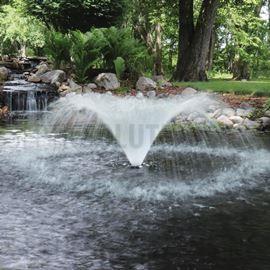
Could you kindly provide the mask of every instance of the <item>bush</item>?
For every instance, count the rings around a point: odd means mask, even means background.
[[[147,68],[151,68],[152,60],[145,46],[133,37],[133,33],[128,29],[119,29],[115,27],[103,29],[102,30],[107,41],[107,45],[103,48],[104,62],[106,68],[113,69],[114,67],[114,61],[117,57],[121,57],[125,62],[126,70],[130,73],[131,77],[136,77],[146,71]]]
[[[55,68],[63,68],[70,63],[71,57],[70,58],[71,44],[72,46],[71,40],[68,34],[64,34],[56,31],[49,31],[46,36],[46,44],[44,49],[45,53],[53,63]]]
[[[95,66],[102,58],[102,49],[107,45],[106,40],[102,32],[102,31],[95,29],[90,32],[85,33],[85,34],[79,31],[75,31],[71,32],[72,41],[71,54],[72,61],[74,65],[74,71],[76,76],[76,80],[81,83],[85,82],[87,78],[87,71]]]

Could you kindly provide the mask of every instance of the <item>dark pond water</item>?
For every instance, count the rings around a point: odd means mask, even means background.
[[[23,269],[70,270],[144,269],[163,270],[242,269],[263,270],[270,269],[270,136],[266,134],[252,135],[229,134],[225,137],[220,134],[188,133],[177,131],[162,134],[148,156],[145,167],[138,169],[131,169],[118,146],[108,138],[99,139],[64,136],[36,132],[26,121],[10,125],[2,125],[0,132],[0,269],[25,270]]]

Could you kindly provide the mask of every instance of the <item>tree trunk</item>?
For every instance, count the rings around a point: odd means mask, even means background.
[[[160,23],[157,23],[155,30],[156,34],[155,55],[154,71],[154,75],[162,75],[164,74],[163,70],[162,59],[162,40],[161,27]]]
[[[238,61],[234,62],[233,69],[233,79],[238,80],[249,80],[250,78],[250,72],[248,63],[246,61],[242,61],[240,58]]]
[[[20,50],[20,56],[24,58],[26,57],[26,45],[24,44],[22,44]]]
[[[179,48],[179,54],[177,68],[173,78],[180,81],[197,81],[195,80],[203,81],[207,80],[206,70],[206,66],[209,53],[210,43],[213,28],[216,16],[219,0],[204,0],[202,4],[199,17],[195,28],[194,30],[193,13],[193,0],[179,0]]]
[[[207,70],[211,70],[213,65],[214,52],[215,48],[216,36],[216,32],[214,28],[212,31],[210,43],[209,48],[209,50],[207,62]]]

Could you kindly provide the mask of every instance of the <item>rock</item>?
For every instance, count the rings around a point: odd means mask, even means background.
[[[140,91],[149,91],[156,90],[157,88],[157,83],[151,79],[146,77],[140,77],[136,84],[136,89]]]
[[[259,120],[261,123],[263,127],[264,128],[269,129],[270,127],[270,117],[262,117],[260,118],[259,119]]]
[[[228,120],[230,120],[235,124],[242,124],[244,120],[242,117],[238,116],[232,116],[228,118],[230,119]]]
[[[189,87],[188,87],[184,89],[182,93],[182,95],[193,95],[197,93],[198,91],[193,88]]]
[[[260,125],[258,122],[247,119],[245,119],[243,123],[246,128],[251,129],[257,129],[261,126]]]
[[[199,118],[195,118],[193,121],[194,123],[199,124],[206,124],[207,123],[207,119],[202,117],[197,117]]]
[[[41,82],[41,78],[35,74],[34,74],[30,76],[29,76],[27,80],[30,82],[37,83]]]
[[[96,84],[94,83],[91,83],[87,84],[87,85],[83,87],[83,91],[84,93],[88,93],[93,91],[97,89],[98,88]]]
[[[71,92],[71,88],[67,85],[66,84],[62,84],[58,89],[58,92],[62,92],[67,91]]]
[[[246,127],[242,125],[237,123],[238,124],[234,124],[233,127],[234,128],[240,130],[246,130]]]
[[[120,86],[120,84],[118,80],[116,75],[113,73],[102,73],[98,75],[95,81],[96,85],[100,87],[105,89],[106,91],[115,90],[119,88]]]
[[[252,113],[252,109],[244,109],[238,108],[236,111],[236,115],[239,116],[243,117],[247,117]]]
[[[218,117],[217,120],[218,123],[227,127],[233,127],[234,124],[233,123],[227,116],[223,115],[222,115]]]
[[[37,70],[35,74],[37,75],[41,75],[49,71],[50,70],[47,64],[43,63],[44,64],[41,64],[37,66],[36,65]]]
[[[270,117],[270,110],[268,110],[263,114],[267,117]]]
[[[144,98],[144,97],[143,93],[139,91],[136,95],[137,98],[140,99]]]
[[[10,70],[5,67],[0,67],[0,81],[4,81],[8,80],[10,74]]]
[[[76,92],[77,94],[81,94],[83,89],[82,86],[81,86],[73,81],[71,78],[70,80],[68,80],[69,85],[71,93],[72,92]]]
[[[153,91],[148,91],[146,95],[148,95],[146,96],[152,99],[156,97],[156,91],[152,90]]]
[[[40,76],[41,82],[46,83],[52,84],[56,85],[58,83],[62,84],[61,83],[66,80],[66,73],[64,71],[60,70],[51,70],[53,71],[49,71],[41,75]]]
[[[234,109],[230,108],[225,108],[222,110],[222,114],[228,117],[231,117],[236,115],[236,113]]]

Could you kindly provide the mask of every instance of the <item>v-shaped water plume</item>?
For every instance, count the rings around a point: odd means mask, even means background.
[[[96,117],[104,123],[114,136],[125,153],[128,159],[133,166],[141,166],[154,141],[160,132],[169,121],[177,115],[181,113],[186,113],[197,112],[203,114],[208,106],[213,100],[206,94],[200,94],[189,96],[178,96],[162,99],[157,99],[141,98],[129,96],[125,97],[119,97],[107,94],[90,93],[83,95],[69,95],[55,103],[56,110],[53,114],[55,126],[63,126],[73,124],[78,122],[82,125],[89,125],[93,120]]]

